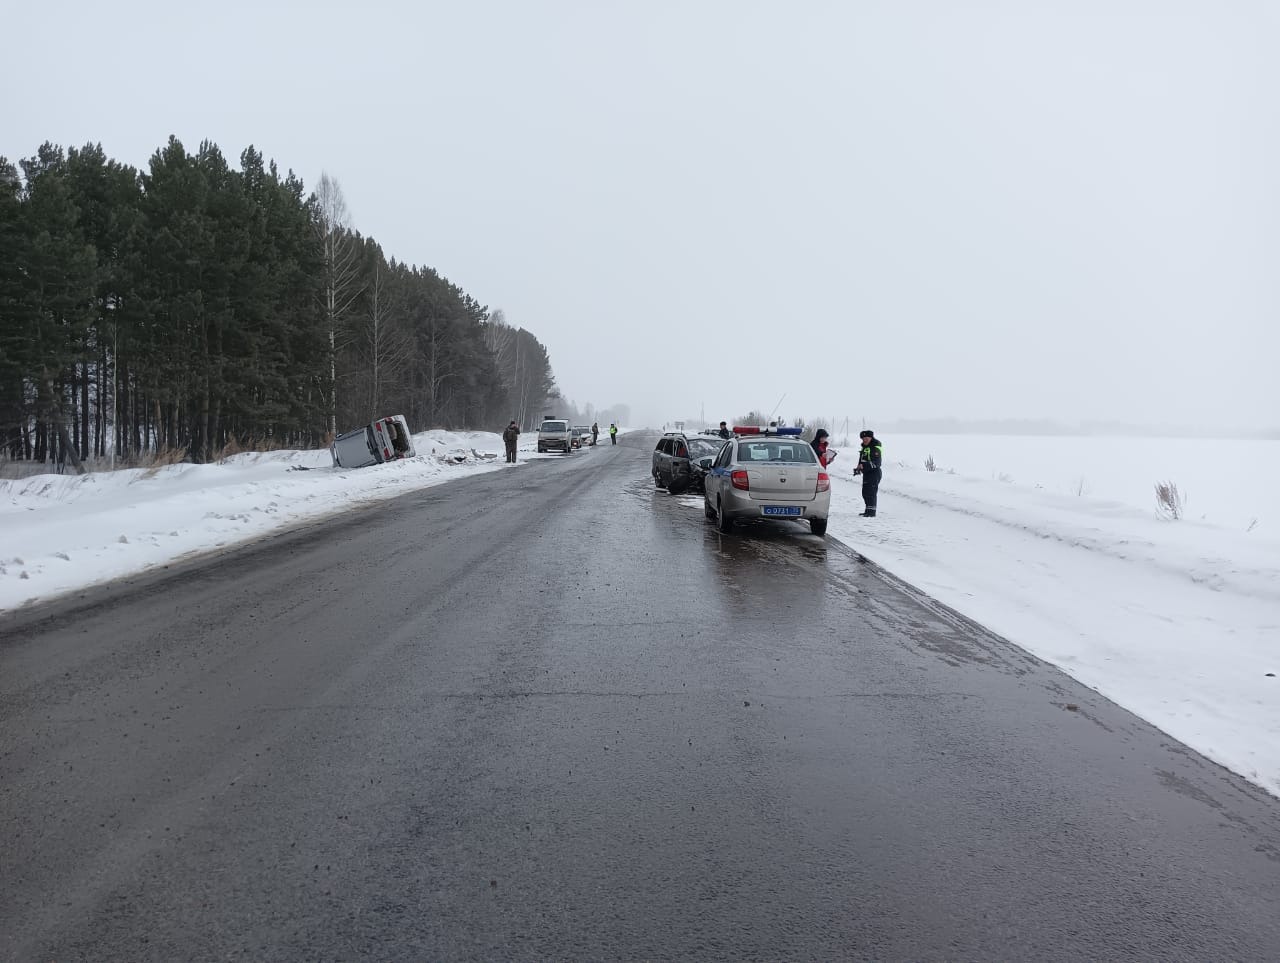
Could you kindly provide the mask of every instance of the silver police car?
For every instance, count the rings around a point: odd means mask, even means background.
[[[798,437],[800,428],[734,427],[734,436],[706,467],[704,510],[707,519],[714,521],[721,532],[729,532],[736,520],[769,518],[778,519],[807,520],[814,535],[822,536],[826,533],[830,501],[830,478],[811,446]]]

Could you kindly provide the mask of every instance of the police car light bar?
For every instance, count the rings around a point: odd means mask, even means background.
[[[804,430],[799,427],[773,427],[751,426],[734,426],[732,430],[737,435],[767,435],[790,436],[800,436]]]

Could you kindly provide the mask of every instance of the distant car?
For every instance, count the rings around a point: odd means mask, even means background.
[[[814,535],[824,536],[827,528],[830,503],[830,480],[812,447],[797,436],[799,429],[765,429],[734,427],[735,437],[728,441],[708,465],[704,486],[704,512],[708,520],[715,521],[720,532],[730,532],[735,521],[761,518],[807,520]]]
[[[404,415],[395,415],[378,419],[370,424],[337,436],[331,445],[331,456],[335,467],[351,469],[407,458],[413,458],[415,454],[410,433]]]
[[[537,443],[537,452],[542,453],[553,451],[560,451],[567,455],[573,451],[573,440],[572,431],[567,420],[555,419],[545,419],[538,428]]]
[[[702,491],[706,467],[701,462],[716,455],[725,443],[722,438],[679,432],[667,432],[660,438],[653,452],[651,470],[656,487],[665,488],[675,495],[687,490]]]

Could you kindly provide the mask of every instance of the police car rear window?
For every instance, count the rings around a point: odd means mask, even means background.
[[[797,464],[814,464],[818,461],[813,450],[808,444],[780,441],[751,441],[738,444],[738,461],[743,462],[783,462]]]

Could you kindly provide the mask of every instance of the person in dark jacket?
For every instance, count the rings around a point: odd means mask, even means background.
[[[506,463],[516,463],[516,450],[517,442],[520,431],[516,422],[513,419],[504,431],[502,436],[505,444],[506,452]]]
[[[858,465],[854,472],[855,475],[861,474],[863,478],[863,497],[866,510],[859,517],[876,517],[878,487],[882,477],[882,445],[871,430],[865,430],[860,433],[861,448]]]
[[[721,421],[719,424],[719,428],[718,433],[720,438],[725,439],[729,439],[732,437],[732,433],[727,426],[726,421]]]
[[[819,428],[815,433],[811,445],[817,455],[822,466],[826,467],[828,463],[829,434],[826,429]]]
[[[591,429],[592,437],[591,445],[594,446],[596,445],[599,433],[599,429],[598,422],[593,422]]]

